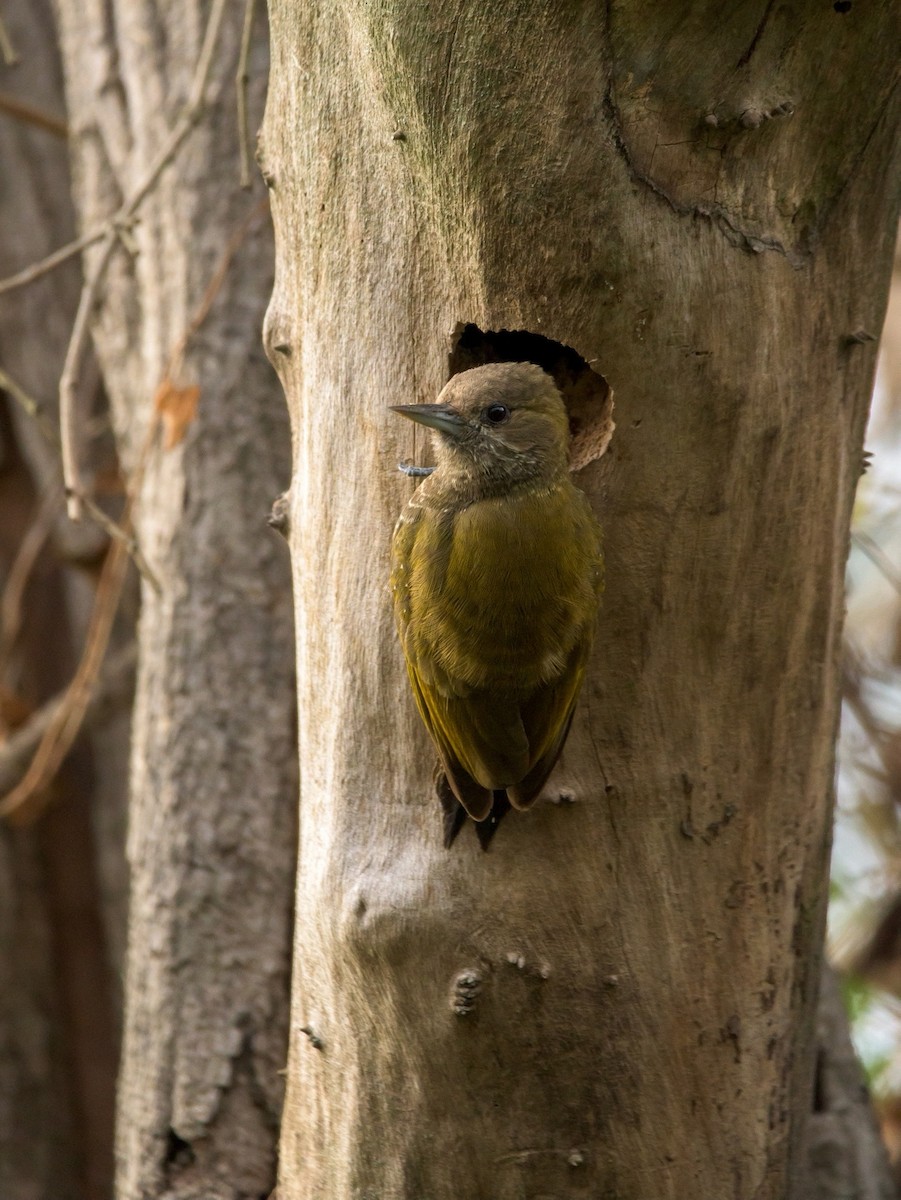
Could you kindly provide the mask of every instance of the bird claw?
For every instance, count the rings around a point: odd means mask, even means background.
[[[416,466],[404,461],[397,463],[398,470],[410,477],[425,477],[434,472],[435,467]]]

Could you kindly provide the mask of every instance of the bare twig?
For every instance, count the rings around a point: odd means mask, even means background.
[[[0,390],[7,392],[34,421],[42,433],[56,449],[59,445],[59,440],[56,428],[44,411],[42,405],[36,400],[13,378],[0,367]]]
[[[80,498],[84,491],[80,474],[76,404],[81,368],[87,344],[90,318],[115,247],[118,243],[117,226],[130,223],[137,210],[183,142],[202,116],[205,90],[222,21],[226,0],[213,0],[186,105],[138,187],[107,225],[102,235],[102,244],[83,287],[60,381],[60,422],[64,481],[67,491],[69,516],[75,521],[81,517],[82,507]]]
[[[2,16],[0,16],[0,52],[4,65],[9,66],[17,65],[20,59],[9,36],[8,31],[3,21]]]
[[[63,119],[38,107],[32,105],[9,93],[0,91],[0,110],[15,119],[24,123],[33,125],[63,139],[67,139],[69,133],[67,124]]]
[[[0,816],[16,822],[34,820],[45,804],[46,789],[68,753],[90,709],[98,685],[97,678],[107,646],[124,578],[128,550],[149,582],[159,591],[158,581],[141,556],[131,532],[131,512],[142,483],[146,464],[160,425],[160,415],[153,412],[129,487],[121,525],[116,525],[86,496],[80,497],[86,509],[107,529],[113,539],[102,571],[83,656],[74,677],[64,694],[43,710],[41,720],[34,728],[34,735],[16,742],[16,762],[33,752],[31,763],[26,771],[17,766],[14,785],[6,782],[4,749],[0,748],[0,793],[8,786],[12,788],[0,802]],[[172,373],[180,367],[188,341],[203,324],[215,300],[231,262],[251,226],[269,205],[267,196],[251,210],[232,235],[185,332],[169,361]]]
[[[21,541],[5,582],[0,608],[0,678],[4,674],[10,653],[18,635],[21,624],[24,592],[37,560],[49,537],[62,499],[61,487],[56,487],[46,492],[31,524]]]
[[[886,554],[882,550],[872,537],[864,533],[852,533],[852,540],[877,568],[894,589],[901,595],[901,577]]]
[[[133,560],[138,570],[157,594],[161,594],[162,589],[158,579],[146,559],[135,537],[106,514],[102,508],[86,493],[79,497],[90,517],[114,540],[120,541]]]
[[[105,234],[99,259],[95,261],[92,273],[83,286],[59,384],[59,411],[63,477],[66,490],[68,515],[73,521],[81,518],[83,488],[80,469],[76,403],[81,369],[87,345],[90,318],[102,281],[116,244],[116,235]]]
[[[77,669],[58,707],[47,722],[24,777],[0,801],[0,816],[18,822],[33,820],[40,814],[47,798],[47,788],[73,745],[89,707],[108,644],[125,578],[128,561],[125,539],[112,540],[101,571],[87,633],[85,648]],[[160,426],[159,416],[153,413],[129,485],[121,527],[126,534],[130,532],[133,506],[140,491],[147,463]]]
[[[106,224],[85,234],[53,252],[42,260],[0,281],[0,295],[31,283],[53,270],[105,236]]]
[[[160,592],[160,584],[134,536],[108,516],[87,493],[83,493],[79,498],[90,516],[104,529],[109,536],[122,542],[131,556],[138,570],[156,592]],[[47,418],[38,402],[0,368],[0,389],[8,392],[37,424],[54,449],[59,449],[59,440],[56,428]],[[63,491],[61,487],[47,494],[44,503],[52,505],[54,512],[63,499]],[[0,631],[0,648],[3,644],[3,635]],[[0,664],[3,660],[3,653],[0,649]]]
[[[242,244],[254,222],[268,209],[269,199],[267,194],[249,212],[234,231],[225,247],[214,272],[182,336],[171,354],[165,373],[169,379],[174,380],[182,369],[185,352],[190,341],[203,325],[221,288],[234,256]]]
[[[43,806],[46,790],[72,746],[81,726],[108,643],[128,562],[128,556],[121,542],[112,540],[101,572],[87,636],[86,648],[75,674],[57,708],[48,722],[24,777],[0,801],[0,816],[22,820],[35,817]]]
[[[877,755],[881,763],[887,778],[892,777],[892,765],[888,731],[877,719],[870,706],[865,699],[861,685],[863,674],[858,656],[846,641],[844,647],[844,663],[842,679],[842,698],[850,708]]]
[[[201,70],[200,102],[196,102],[197,86],[192,86],[187,106],[142,183],[131,198],[114,214],[100,225],[55,251],[42,260],[0,281],[0,295],[31,283],[97,242],[109,237],[113,231],[119,236],[131,226],[135,212],[202,113],[202,97],[224,9],[224,0],[217,0],[208,22],[203,45],[195,70],[195,84]]]
[[[21,781],[35,752],[47,731],[59,717],[61,708],[65,704],[67,693],[63,691],[42,706],[0,746],[0,794],[6,794]],[[133,685],[137,653],[136,643],[132,642],[110,657],[99,676],[84,712],[83,727],[102,717],[112,708],[125,703]]]
[[[238,65],[236,74],[237,118],[240,158],[240,186],[248,190],[252,185],[250,158],[247,95],[249,78],[248,63],[255,8],[255,0],[246,0]]]

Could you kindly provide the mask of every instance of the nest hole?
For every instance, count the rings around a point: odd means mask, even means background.
[[[174,1165],[180,1167],[192,1166],[195,1161],[195,1155],[190,1143],[179,1136],[171,1127],[167,1135],[166,1157],[165,1161],[167,1165]]]
[[[448,362],[450,376],[475,367],[497,362],[528,362],[539,366],[553,378],[563,397],[568,412],[571,436],[570,449],[570,466],[573,471],[581,470],[604,455],[614,431],[613,392],[604,376],[596,370],[572,347],[539,334],[524,330],[482,330],[472,322],[458,326]]]

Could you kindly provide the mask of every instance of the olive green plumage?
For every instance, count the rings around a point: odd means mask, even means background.
[[[394,410],[433,429],[438,467],[417,489],[400,517],[394,532],[392,583],[396,620],[418,709],[439,753],[443,770],[437,785],[446,813],[446,844],[450,844],[468,812],[485,846],[508,806],[524,810],[537,798],[564,745],[592,643],[602,585],[601,532],[584,494],[572,484],[567,464],[568,424],[564,403],[552,379],[533,363],[502,363],[475,368],[451,378],[434,405],[401,406]]]

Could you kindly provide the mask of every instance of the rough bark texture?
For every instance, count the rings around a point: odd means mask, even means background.
[[[826,892],[843,566],[875,350],[859,333],[880,332],[897,217],[893,80],[899,19],[892,5],[720,4],[497,5],[271,0],[273,66],[263,145],[279,250],[266,340],[287,392],[296,445],[290,516],[297,613],[302,790],[296,969],[279,1200],[564,1196],[784,1200],[798,1185],[813,1081],[814,1017]],[[430,400],[445,380],[456,331],[471,321],[484,331],[529,330],[570,345],[607,377],[616,392],[618,429],[608,454],[579,473],[607,532],[607,590],[593,662],[570,742],[547,796],[569,801],[508,818],[487,855],[469,837],[445,853],[431,780],[433,755],[409,697],[385,584],[391,527],[413,484],[394,469],[417,446],[386,405]]]
[[[286,1039],[296,784],[290,582],[284,547],[265,525],[269,505],[287,477],[289,433],[278,389],[259,344],[259,331],[272,277],[270,241],[260,183],[255,194],[240,191],[234,81],[244,4],[229,2],[215,56],[205,118],[155,184],[133,232],[138,254],[117,253],[93,331],[122,454],[129,471],[135,468],[157,390],[232,237],[250,220],[203,327],[190,340],[175,386],[200,386],[198,414],[171,450],[156,445],[149,459],[137,517],[139,538],[162,590],[145,588],[141,620],[129,835],[132,888],[117,1140],[117,1197],[228,1198],[263,1195],[272,1187]],[[143,177],[186,100],[209,8],[205,3],[59,0],[80,220],[86,228],[109,215]],[[251,57],[251,114],[260,115],[267,62],[265,17],[259,13]]]

